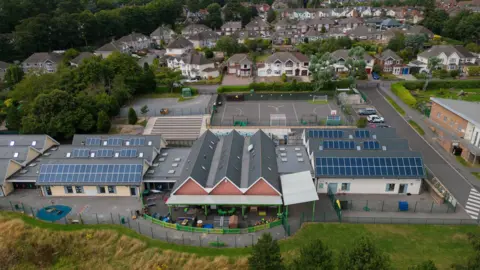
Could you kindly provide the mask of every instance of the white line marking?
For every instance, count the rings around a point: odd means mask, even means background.
[[[328,99],[327,101],[327,105],[329,108],[331,112],[332,110],[332,109],[330,105]],[[330,112],[329,111],[329,113],[330,113]]]
[[[475,212],[471,210],[467,209],[466,208],[466,212],[473,215],[478,215],[478,212]]]
[[[275,112],[279,112],[279,108],[283,107],[284,105],[277,106],[269,105],[268,106],[268,107],[273,108],[277,111]]]
[[[242,116],[243,114],[243,110],[239,108],[236,108],[236,110],[240,113],[238,114]]]
[[[298,116],[297,113],[295,106],[295,105],[296,104],[292,103],[293,108],[297,122],[299,122]]]
[[[467,204],[466,207],[466,208],[476,212],[476,213],[480,212],[480,209]]]
[[[448,164],[460,177],[464,179],[466,183],[474,189],[475,189],[471,183],[449,162],[424,138],[413,128],[411,128],[426,144],[430,146],[430,148]],[[406,119],[392,106],[381,92],[377,89],[376,90],[379,94],[384,99],[386,103],[390,105],[394,111],[395,111],[406,124],[410,126],[410,125]],[[449,191],[447,187],[442,183],[442,184],[447,191],[453,196],[453,193]],[[430,169],[429,169],[433,176],[436,177],[432,170]],[[457,200],[457,203],[461,206],[463,205]],[[423,165],[428,168],[425,164]]]
[[[225,102],[224,110],[222,114],[221,123],[222,125],[224,120],[226,109],[227,111],[227,104],[229,103]]]
[[[480,195],[474,194],[475,193],[470,193],[469,196],[469,198],[475,199],[480,201]]]
[[[473,202],[469,200],[467,203],[467,205],[470,205],[474,207],[480,208],[480,202]]]

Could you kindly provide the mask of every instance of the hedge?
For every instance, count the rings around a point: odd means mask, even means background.
[[[480,80],[431,80],[427,86],[427,90],[433,90],[443,88],[457,88],[455,89],[462,88],[466,89],[473,88],[480,88]],[[409,90],[422,89],[424,85],[424,81],[407,81],[402,83],[405,88]]]
[[[295,91],[301,92],[308,91],[314,91],[315,87],[314,83],[310,82],[285,82],[287,83],[279,82],[275,82],[271,83],[252,83],[247,86],[243,85],[237,86],[222,86],[217,89],[217,93],[234,92],[246,92],[252,89],[256,91],[280,91],[284,92]],[[329,84],[324,86],[321,90],[332,91],[337,88],[348,88],[350,85],[350,81],[348,79],[344,80],[335,81]]]
[[[404,103],[411,107],[415,107],[417,101],[411,94],[404,86],[403,83],[396,83],[391,85],[391,89],[393,93],[399,97]]]

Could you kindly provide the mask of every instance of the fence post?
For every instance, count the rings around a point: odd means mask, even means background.
[[[434,202],[432,200],[431,211],[430,210],[431,214],[433,212]]]
[[[14,210],[14,209],[13,205],[11,201],[9,201],[9,202],[11,206],[13,212]]]
[[[127,222],[130,229],[131,229],[130,220],[131,219],[127,218]]]
[[[216,237],[217,245],[216,245],[218,249],[219,247],[218,235]],[[182,236],[183,238],[183,233]]]
[[[324,220],[326,223],[326,212],[324,210],[323,214],[324,212]]]
[[[153,227],[151,227],[151,231],[152,239],[154,239]]]
[[[23,202],[21,203],[22,205],[22,210],[24,214],[25,212],[25,208]]]
[[[416,208],[417,208],[418,201],[416,201],[414,209],[414,212],[416,212]]]
[[[99,223],[98,214],[96,212],[96,219],[98,225]]]
[[[32,207],[30,207],[31,209],[32,216],[35,217],[35,215]]]
[[[234,240],[234,245],[236,249],[237,246],[237,239],[235,235]]]
[[[122,224],[121,221],[120,213],[119,215],[118,213],[119,224]]]
[[[69,225],[68,224],[66,216],[64,217],[65,225]]]
[[[165,232],[167,244],[169,242],[168,238],[168,234],[169,233]]]
[[[254,244],[254,235],[252,233],[251,237],[252,235],[252,247]],[[287,225],[288,227],[288,224]]]
[[[185,245],[184,240],[184,234],[182,232],[182,244]],[[217,237],[218,239],[218,236]]]
[[[138,230],[139,228],[139,232],[141,235],[141,230],[139,222],[137,220]]]
[[[82,217],[81,218],[81,213],[79,213],[79,217],[81,224],[84,224]]]
[[[113,219],[113,215],[114,214],[110,213],[111,214],[111,218],[112,224],[115,224]]]
[[[202,242],[200,234],[199,236],[199,242],[200,248],[202,246]]]
[[[385,201],[383,199],[382,201],[382,205],[381,212],[383,212],[384,206]]]

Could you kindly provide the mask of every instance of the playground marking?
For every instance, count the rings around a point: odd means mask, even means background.
[[[224,110],[223,111],[221,120],[221,124],[223,124],[224,119],[226,110],[227,110],[227,104],[229,103],[225,102]]]
[[[270,105],[268,105],[268,107],[275,108],[276,112],[279,112],[279,108],[283,107],[283,105],[276,106]]]
[[[243,110],[239,108],[234,108],[239,112],[239,116],[243,116]]]
[[[87,205],[84,205],[80,210],[79,212],[78,210],[78,214],[81,214],[89,208],[90,207],[87,203]]]
[[[297,113],[295,106],[295,105],[293,102],[292,104],[294,112],[297,122],[299,122],[298,116]]]

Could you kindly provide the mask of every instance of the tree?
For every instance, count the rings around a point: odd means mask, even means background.
[[[140,110],[141,114],[141,115],[145,117],[145,116],[149,111],[149,109],[147,105],[143,105],[145,106],[142,106]]]
[[[19,131],[21,127],[21,122],[22,116],[21,112],[17,107],[15,103],[10,105],[7,109],[6,121],[6,126],[8,130],[12,130]]]
[[[205,22],[208,27],[215,29],[221,27],[222,23],[221,6],[216,3],[212,3],[214,4],[210,4],[207,8],[208,14],[206,17]]]
[[[268,23],[272,23],[276,18],[276,14],[274,10],[271,7],[267,12],[267,21]]]
[[[97,132],[102,133],[108,133],[111,127],[111,123],[110,119],[108,115],[105,111],[100,111],[98,115],[97,122]]]
[[[421,23],[421,24],[435,33],[441,35],[446,21],[448,21],[449,17],[448,13],[442,9],[436,9],[429,14],[425,14],[425,18]]]
[[[455,78],[459,76],[459,71],[457,70],[451,70],[449,73],[450,77]]]
[[[238,42],[233,38],[229,36],[222,36],[216,43],[216,49],[223,52],[228,56],[230,56],[237,52],[239,45],[238,47]]]
[[[207,59],[210,59],[214,57],[214,55],[213,51],[209,48],[205,48],[203,51],[204,54]]]
[[[13,86],[21,81],[24,75],[23,69],[18,65],[10,65],[7,69],[4,76],[4,80],[5,82],[8,87],[12,87]]]
[[[335,264],[334,260],[333,253],[321,240],[315,239],[306,245],[301,247],[299,252],[299,256],[293,260],[291,270],[328,270],[335,269]]]
[[[368,122],[367,118],[365,117],[360,117],[357,121],[356,125],[358,129],[359,128],[365,128],[367,126]]]
[[[325,86],[329,85],[335,76],[335,70],[333,66],[334,60],[330,53],[326,52],[320,58],[316,55],[312,56],[310,61],[309,68],[315,87],[315,92],[325,88]]]
[[[437,268],[434,263],[433,261],[429,260],[414,266],[415,267],[410,267],[409,270],[437,270]]]
[[[158,84],[167,86],[172,94],[175,87],[175,86],[179,84],[183,77],[181,71],[179,71],[173,70],[167,67],[161,67],[159,71],[156,75],[156,79]]]
[[[348,69],[349,73],[349,78],[352,88],[355,84],[355,83],[357,76],[361,75],[359,79],[364,79],[366,63],[364,59],[366,53],[364,48],[359,46],[350,49],[348,54],[349,58],[345,61],[345,67]]]
[[[392,50],[393,51],[397,52],[405,48],[405,35],[401,33],[396,33],[394,37],[390,40],[387,46],[387,48]]]
[[[281,77],[281,81],[285,83],[286,81],[287,83],[287,75],[284,73],[282,73]]]
[[[429,81],[432,76],[433,71],[439,68],[441,64],[441,59],[440,59],[436,57],[430,57],[428,60],[427,67],[428,75],[425,81],[423,88],[424,92],[427,88],[429,83]]]
[[[281,270],[284,268],[282,262],[282,258],[280,252],[280,248],[276,240],[273,240],[271,235],[268,233],[264,233],[258,240],[258,242],[253,247],[251,256],[248,259],[249,265],[249,269],[256,270]]]
[[[409,47],[413,49],[414,54],[417,54],[420,49],[423,49],[424,45],[424,43],[428,41],[428,39],[426,35],[422,34],[418,34],[416,35],[409,35],[405,37],[404,41],[405,47]]]
[[[341,253],[343,255],[339,257],[338,269],[372,270],[385,270],[390,269],[390,261],[389,257],[382,252],[376,247],[371,239],[365,236],[362,236],[354,242],[353,247]]]
[[[373,67],[372,72],[377,73],[375,74],[381,75],[382,73],[382,66],[378,64],[375,64]]]
[[[132,107],[130,107],[128,113],[128,123],[131,125],[135,125],[137,123],[138,119],[136,112]]]

